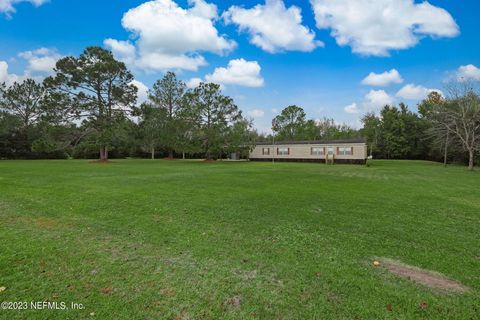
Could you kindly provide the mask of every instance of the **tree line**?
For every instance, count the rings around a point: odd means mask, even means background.
[[[368,143],[369,153],[376,158],[397,159],[424,159],[447,162],[466,162],[472,170],[480,149],[480,95],[473,84],[461,81],[448,87],[448,97],[433,92],[419,104],[415,113],[402,103],[397,106],[384,106],[379,114],[369,113],[362,118],[363,127],[359,129],[325,118],[321,120],[308,119],[304,109],[295,105],[286,107],[272,121],[272,134],[259,134],[253,129],[251,120],[245,118],[232,98],[223,94],[219,85],[211,83],[200,83],[196,88],[190,89],[170,71],[149,90],[147,102],[137,105],[137,87],[132,84],[134,77],[124,64],[114,58],[111,52],[99,47],[90,47],[77,57],[64,57],[57,62],[53,74],[40,83],[30,79],[8,86],[0,83],[0,159],[59,158],[98,158],[104,162],[110,157],[196,157],[219,159],[235,152],[245,157],[257,141],[339,140],[364,137]]]
[[[220,158],[231,152],[248,153],[253,143],[255,132],[250,121],[244,117],[232,98],[222,94],[220,86],[212,83],[203,83],[191,90],[171,71],[155,83],[149,93],[148,100],[137,106],[137,89],[132,83],[133,75],[122,62],[115,60],[111,52],[99,47],[88,47],[79,57],[64,57],[56,63],[54,75],[47,78],[40,84],[30,79],[8,86],[0,84],[0,158],[91,158],[98,154],[100,160],[105,161],[110,157],[142,156],[148,152],[153,159],[158,152],[172,158],[177,154],[204,157],[208,159]]]
[[[410,111],[406,105],[402,103],[398,106],[386,106],[381,110],[379,115],[372,113],[365,115],[362,120],[363,124],[362,134],[367,140],[371,154],[378,158],[395,159],[424,159],[438,161],[443,161],[445,165],[450,162],[468,163],[469,170],[473,169],[480,150],[480,95],[474,84],[470,82],[457,82],[447,85],[448,98],[436,92],[431,92],[428,97],[419,103],[417,112]]]

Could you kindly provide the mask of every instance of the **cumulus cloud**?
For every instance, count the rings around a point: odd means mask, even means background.
[[[266,113],[262,110],[258,109],[252,109],[254,110],[250,110],[247,112],[249,116],[251,116],[253,118],[262,118],[265,114]]]
[[[417,3],[413,0],[311,0],[315,15],[317,27],[321,29],[331,29],[331,34],[340,46],[351,46],[353,52],[365,55],[388,56],[390,51],[410,48],[416,45],[422,37],[429,36],[436,38],[443,37],[456,37],[459,33],[459,28],[450,13],[440,7],[434,6],[427,2]]]
[[[379,74],[372,72],[360,82],[364,85],[377,86],[387,86],[391,84],[398,84],[403,82],[403,80],[401,76],[397,70],[395,69],[391,69],[393,70],[383,72]]]
[[[50,0],[0,0],[0,12],[6,14],[8,18],[9,17],[14,13],[16,12],[15,5],[21,2],[28,2],[32,4],[37,7],[40,6],[49,1]]]
[[[462,81],[470,81],[468,80],[480,81],[480,69],[475,66],[476,65],[470,64],[468,65],[464,65],[459,67],[457,71],[457,80]]]
[[[62,57],[55,49],[40,48],[35,50],[22,52],[17,55],[26,60],[27,64],[23,74],[9,73],[9,64],[5,61],[0,61],[0,83],[4,83],[8,86],[12,85],[15,82],[21,82],[29,78],[39,82],[43,80],[45,76],[52,74],[57,60]]]
[[[357,103],[353,103],[349,105],[344,108],[344,111],[347,113],[352,114],[356,114],[360,112],[359,107],[358,109]]]
[[[387,105],[394,105],[394,98],[387,93],[386,91],[382,90],[370,90],[364,97],[363,101],[359,104],[353,103],[345,107],[344,110],[346,113],[353,114],[357,114],[363,112],[373,112],[377,111]]]
[[[19,56],[27,61],[26,73],[31,74],[36,72],[46,74],[52,74],[57,61],[63,57],[54,49],[41,48],[31,51],[27,51],[19,53]]]
[[[373,111],[381,108],[387,105],[391,105],[394,103],[394,99],[386,92],[383,90],[372,90],[366,94],[365,97],[364,107],[366,111]]]
[[[181,7],[175,2],[171,0],[152,0],[144,3],[130,10],[123,16],[122,25],[126,30],[132,33],[133,42],[108,39],[104,41],[105,46],[111,49],[115,56],[131,66],[150,71],[161,71],[174,69],[195,71],[201,66],[206,65],[206,61],[200,52],[209,52],[221,55],[231,51],[236,47],[236,43],[219,34],[214,24],[218,17],[217,12],[217,7],[202,0],[188,0],[190,7],[186,9]]]
[[[203,80],[201,78],[196,77],[189,79],[186,83],[187,87],[191,89],[198,87],[199,85]]]
[[[235,85],[249,87],[261,87],[264,83],[264,79],[260,76],[261,68],[257,61],[247,61],[244,59],[234,59],[229,62],[227,67],[222,67],[216,68],[212,74],[208,74],[205,78],[207,82],[217,83],[223,85]]]
[[[26,77],[23,75],[19,75],[11,73],[9,73],[9,66],[7,62],[5,61],[0,61],[0,83],[4,83],[8,86],[12,85],[15,82],[19,82],[23,81]]]
[[[420,85],[411,84],[407,84],[396,93],[397,97],[409,100],[420,100],[425,99],[428,95],[429,93],[433,92],[437,92],[442,95],[443,95],[442,91],[441,91],[437,89],[430,89]]]
[[[130,84],[135,86],[138,90],[137,95],[137,104],[139,105],[148,100],[149,88],[142,82],[137,80],[133,80]]]
[[[316,47],[323,46],[323,42],[315,40],[315,33],[310,29],[302,24],[302,20],[301,9],[295,6],[287,8],[282,0],[266,0],[264,5],[259,4],[250,9],[246,9],[242,7],[234,6],[230,7],[228,11],[222,15],[226,23],[238,25],[240,32],[247,32],[250,36],[250,42],[255,45],[268,52],[273,53],[281,51],[301,51],[308,52],[313,51]]]
[[[109,38],[109,39],[104,40],[104,45],[112,51],[117,59],[124,62],[128,65],[134,65],[136,58],[136,48],[131,42],[127,41],[121,41]]]

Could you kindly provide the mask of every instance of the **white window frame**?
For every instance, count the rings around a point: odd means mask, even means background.
[[[325,155],[325,148],[323,147],[311,147],[311,155],[317,156],[321,156]]]
[[[262,150],[262,155],[270,155],[270,148],[266,147],[263,147]],[[266,151],[268,152],[265,152]]]
[[[283,156],[287,156],[290,155],[290,148],[288,147],[278,147],[277,150],[277,155]]]
[[[339,155],[350,156],[348,155],[353,155],[353,147],[349,147],[344,146],[340,147],[339,148]]]

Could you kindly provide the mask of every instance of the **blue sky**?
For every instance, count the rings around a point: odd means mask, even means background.
[[[50,72],[52,61],[61,56],[79,54],[86,46],[97,45],[109,48],[132,69],[138,82],[149,86],[167,70],[175,71],[181,79],[193,84],[201,79],[221,83],[226,94],[233,96],[243,112],[254,119],[256,127],[261,131],[268,131],[272,119],[279,110],[291,104],[302,106],[310,118],[334,117],[337,121],[359,126],[359,120],[365,112],[378,110],[382,104],[404,101],[413,109],[420,98],[432,90],[443,90],[445,81],[462,78],[480,80],[480,45],[478,39],[480,2],[475,0],[458,1],[450,0],[421,1],[405,0],[288,0],[248,1],[192,0],[119,1],[109,0],[0,0],[0,81],[9,82],[31,76],[40,79]]]

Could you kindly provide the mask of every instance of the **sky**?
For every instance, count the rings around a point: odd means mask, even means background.
[[[445,92],[446,82],[462,80],[480,81],[479,0],[434,0],[430,1],[400,0],[258,0],[251,1],[217,0],[160,0],[144,1],[122,0],[0,0],[0,81],[8,84],[30,77],[40,80],[51,73],[57,59],[70,55],[78,56],[87,46],[102,46],[112,51],[117,59],[124,61],[136,77],[135,83],[139,88],[139,100],[145,99],[147,89],[168,71],[173,71],[191,87],[202,81],[219,83],[226,94],[232,97],[247,117],[252,118],[259,132],[270,132],[271,120],[284,108],[294,104],[303,108],[311,119],[333,118],[338,122],[360,127],[362,115],[368,112],[377,112],[386,104],[406,103],[412,109],[431,91]]]

